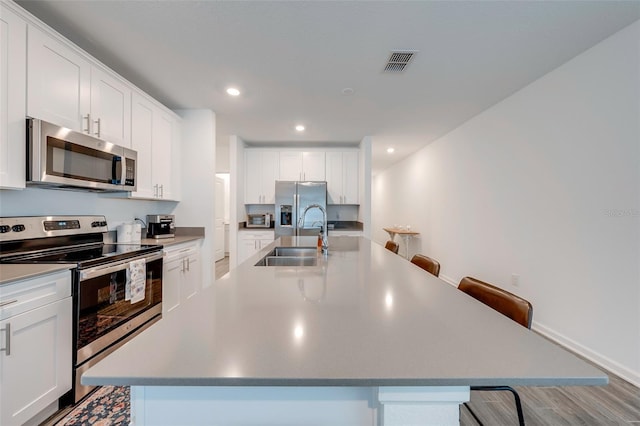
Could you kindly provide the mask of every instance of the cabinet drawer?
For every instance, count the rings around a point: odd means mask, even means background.
[[[164,261],[169,262],[175,259],[184,258],[182,257],[191,256],[199,251],[198,243],[187,243],[184,244],[163,249],[165,258]]]
[[[240,231],[239,234],[241,239],[244,240],[267,239],[274,240],[274,231]]]
[[[71,271],[66,270],[30,279],[17,281],[0,286],[0,320],[9,318],[13,316],[61,299],[71,296]]]

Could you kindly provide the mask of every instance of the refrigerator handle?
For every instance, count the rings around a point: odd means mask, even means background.
[[[293,204],[292,225],[293,226],[295,230],[294,235],[297,236],[299,235],[299,227],[298,229],[299,224],[298,221],[299,221],[298,217],[299,211],[299,194],[295,193],[297,194],[294,194]]]

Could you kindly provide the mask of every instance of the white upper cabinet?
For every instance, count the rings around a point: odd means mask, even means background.
[[[7,8],[4,4],[0,4],[0,147],[0,188],[21,189],[25,187],[26,166],[25,151],[26,127],[25,123],[26,105],[26,63],[27,41],[27,25],[25,21]]]
[[[154,198],[154,184],[152,172],[152,154],[154,105],[146,98],[133,92],[132,103],[131,148],[137,151],[137,159],[136,163],[137,171],[136,175],[137,179],[137,192],[131,193],[132,197],[141,198]]]
[[[255,149],[245,150],[245,204],[275,204],[275,181],[283,178],[279,177],[279,151],[272,151]]]
[[[157,117],[154,121],[154,130],[152,150],[153,165],[152,170],[154,182],[157,186],[156,190],[157,198],[170,200],[173,199],[172,190],[172,163],[174,128],[175,123],[172,117],[168,114],[157,108]]]
[[[91,73],[91,65],[87,60],[68,46],[49,36],[39,29],[30,25],[28,29],[28,49],[27,92],[27,115],[44,120],[78,131],[90,133],[91,126],[90,107]]]
[[[279,180],[290,181],[325,181],[325,151],[319,151],[301,152],[299,151],[282,151],[280,154],[280,175]]]
[[[146,97],[134,92],[132,98],[131,114],[132,118],[131,131],[131,147],[138,152],[137,169],[137,191],[130,194],[131,198],[172,200],[176,199],[173,189],[173,169],[172,164],[175,138],[178,134],[176,127],[179,125],[174,118],[162,110]]]
[[[97,68],[93,67],[91,73],[91,131],[94,136],[122,146],[131,147],[131,90],[127,85]]]
[[[33,26],[29,26],[28,35],[27,110],[27,115],[82,132],[119,145],[130,146],[131,124],[131,90],[125,83],[95,66],[87,59],[67,45]]]
[[[326,174],[328,198],[327,204],[359,204],[358,192],[359,180],[358,168],[359,160],[357,151],[346,151],[342,152],[326,152]]]

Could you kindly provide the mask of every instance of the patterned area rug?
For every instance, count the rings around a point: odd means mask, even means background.
[[[130,421],[130,388],[127,386],[103,386],[97,390],[77,406],[68,414],[55,425],[58,426],[87,425],[104,426],[128,426]]]

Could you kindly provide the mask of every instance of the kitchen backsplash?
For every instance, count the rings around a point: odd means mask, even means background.
[[[124,222],[132,222],[136,216],[146,221],[146,215],[151,212],[155,214],[172,214],[177,202],[121,199],[105,194],[86,192],[33,188],[29,188],[22,190],[1,190],[0,216],[78,215],[90,215],[97,214],[106,216],[110,230],[115,230],[116,226]]]

